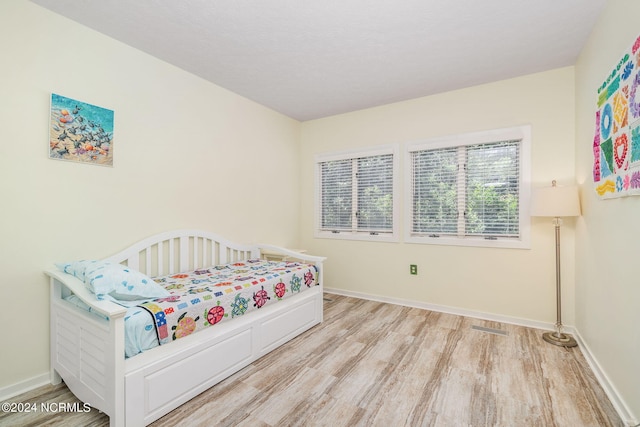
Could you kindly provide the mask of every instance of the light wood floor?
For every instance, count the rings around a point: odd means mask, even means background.
[[[560,427],[623,426],[578,348],[567,349],[550,345],[543,341],[539,330],[335,295],[326,294],[324,322],[232,376],[155,422],[152,426],[372,426],[556,426]],[[108,418],[93,409],[88,413],[62,413],[0,414],[0,426],[107,426]],[[10,402],[75,402],[65,385],[44,387],[24,395],[13,398]],[[475,329],[471,326],[499,329],[507,336]]]

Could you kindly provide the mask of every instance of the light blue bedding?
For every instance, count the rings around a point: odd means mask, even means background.
[[[125,355],[127,358],[149,349],[156,347],[159,345],[155,329],[155,325],[150,313],[144,309],[136,306],[128,308],[124,319],[125,329]],[[75,295],[71,295],[65,299],[80,308],[105,318],[98,313],[93,312],[90,307],[82,301]]]

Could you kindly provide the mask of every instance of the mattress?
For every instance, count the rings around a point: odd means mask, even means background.
[[[318,273],[315,265],[296,262],[280,262],[255,259],[158,277],[152,279],[170,292],[170,297],[152,300],[128,309],[125,316],[125,349],[126,357],[131,357],[142,352],[187,336],[199,331],[273,304],[292,295],[318,285]],[[90,311],[90,307],[73,295],[66,299],[82,308]]]

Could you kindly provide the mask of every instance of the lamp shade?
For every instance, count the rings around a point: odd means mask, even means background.
[[[579,216],[581,212],[577,186],[557,186],[554,180],[551,187],[534,188],[532,193],[531,208],[531,216],[554,217],[566,217]]]

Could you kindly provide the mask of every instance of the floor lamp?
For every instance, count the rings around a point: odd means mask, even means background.
[[[531,210],[531,216],[554,217],[553,222],[555,226],[556,264],[556,308],[557,312],[556,331],[544,333],[543,338],[546,342],[560,346],[569,347],[573,347],[577,345],[575,339],[562,331],[563,327],[561,313],[561,279],[560,256],[560,227],[562,223],[561,217],[574,217],[580,215],[580,206],[577,188],[576,186],[557,186],[554,179],[551,187],[534,188],[532,193]]]

